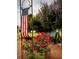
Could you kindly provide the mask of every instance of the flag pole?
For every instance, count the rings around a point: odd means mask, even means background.
[[[32,46],[33,44],[33,0],[31,0],[31,6],[32,10],[31,8],[32,14]],[[33,49],[32,47],[32,52],[31,59],[32,59],[33,55]]]

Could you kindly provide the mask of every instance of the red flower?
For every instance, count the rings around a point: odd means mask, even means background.
[[[38,36],[37,34],[34,39],[37,40],[41,45],[45,45],[46,43],[44,42],[49,42],[47,43],[51,42],[50,35],[51,34],[47,34],[43,32],[39,33],[38,32]],[[41,39],[43,39],[42,43],[41,41]],[[41,42],[41,43],[40,43],[40,42]]]
[[[45,42],[40,42],[41,47],[42,46],[46,46],[48,44]]]
[[[38,35],[34,38],[37,40],[39,40],[40,36]]]
[[[36,50],[36,46],[32,45],[31,48],[34,50]]]

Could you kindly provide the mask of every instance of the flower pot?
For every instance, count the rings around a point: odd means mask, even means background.
[[[62,50],[61,46],[57,45],[59,44],[55,44],[53,45],[49,45],[50,47],[47,51],[45,55],[45,59],[62,59]]]

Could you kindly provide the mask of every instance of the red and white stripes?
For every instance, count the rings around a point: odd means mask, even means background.
[[[28,20],[28,16],[26,15],[22,16],[21,15],[21,19],[20,23],[21,31],[22,36],[27,36],[28,28],[28,24],[27,26],[28,23],[27,18]]]

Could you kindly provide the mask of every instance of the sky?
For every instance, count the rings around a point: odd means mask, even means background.
[[[41,2],[42,2],[46,3],[51,4],[51,1],[53,4],[53,0],[33,0],[33,15],[36,15],[39,11],[39,10],[41,7]],[[17,25],[20,25],[20,7],[19,0],[17,0]],[[23,3],[23,8],[30,6],[29,5],[28,0],[25,0],[24,5]],[[29,10],[29,14],[31,14],[31,7]],[[22,1],[24,0],[20,0]]]
[[[33,15],[36,15],[39,11],[39,10],[41,7],[41,2],[46,3],[50,4],[49,5],[54,2],[52,1],[54,0],[33,0]]]

